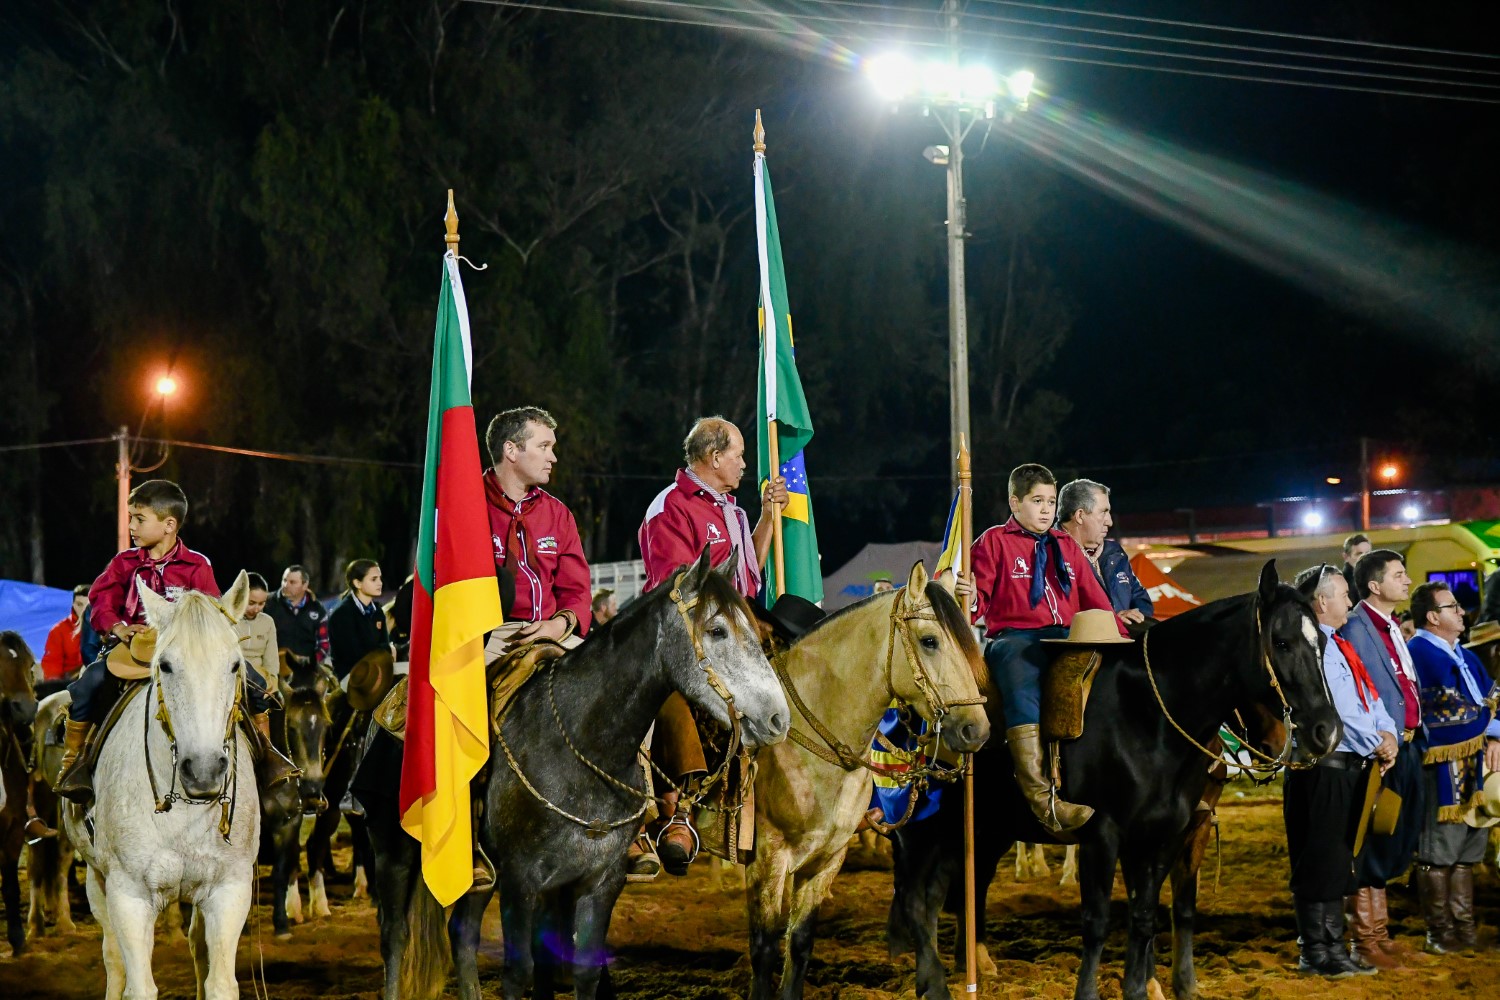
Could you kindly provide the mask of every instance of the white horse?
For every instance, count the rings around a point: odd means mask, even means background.
[[[123,713],[98,756],[93,782],[92,837],[77,804],[65,810],[70,837],[88,866],[87,891],[92,911],[102,928],[107,1000],[155,1000],[158,994],[150,967],[157,914],[182,899],[195,906],[189,936],[200,1000],[233,1000],[239,996],[234,957],[252,901],[252,880],[259,838],[260,807],[250,746],[234,720],[242,710],[244,664],[233,624],[244,612],[250,587],[243,571],[221,601],[192,590],[173,603],[143,586],[137,587],[149,623],[159,634],[149,680]]]

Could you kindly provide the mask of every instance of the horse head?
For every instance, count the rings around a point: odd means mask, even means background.
[[[974,752],[988,740],[990,729],[980,689],[989,679],[973,630],[951,592],[941,584],[930,581],[921,561],[911,568],[906,586],[895,592],[892,612],[892,632],[887,644],[887,674],[894,697],[913,706],[921,717],[942,733],[943,742],[954,752]]]
[[[750,748],[778,743],[787,736],[791,715],[783,690],[762,650],[754,617],[747,603],[735,589],[730,577],[738,557],[733,553],[719,572],[711,569],[707,545],[696,564],[680,570],[671,583],[667,598],[676,602],[679,614],[664,613],[661,645],[674,686],[723,725],[731,725],[730,708],[722,694],[714,690],[714,678],[721,682],[741,718],[743,743]]]
[[[1309,601],[1292,586],[1280,583],[1273,559],[1263,566],[1256,596],[1259,653],[1253,668],[1258,674],[1250,688],[1256,699],[1277,715],[1289,711],[1292,727],[1297,733],[1297,758],[1316,760],[1334,751],[1342,738],[1342,724],[1334,706],[1322,667],[1322,635]]]
[[[332,727],[334,697],[339,688],[337,679],[328,668],[316,663],[312,657],[300,656],[282,648],[280,652],[279,688],[283,702],[287,754],[302,771],[297,783],[304,813],[321,814],[327,806],[323,791],[326,778],[325,767],[328,751],[328,735]]]
[[[13,630],[0,631],[0,722],[7,723],[24,743],[27,739],[37,708],[34,681],[36,661],[34,655],[21,635]]]
[[[165,732],[176,748],[178,780],[188,797],[200,799],[219,795],[228,777],[229,752],[236,744],[232,730],[235,709],[240,706],[245,666],[235,626],[248,604],[249,580],[242,570],[227,593],[219,600],[197,591],[187,591],[175,603],[156,593],[138,579],[137,587],[148,622],[158,633],[151,668],[151,679],[160,708],[146,707],[147,712],[157,715]]]

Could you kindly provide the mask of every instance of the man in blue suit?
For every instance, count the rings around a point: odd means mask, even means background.
[[[1058,499],[1057,524],[1078,542],[1088,557],[1118,616],[1127,623],[1138,623],[1153,615],[1154,607],[1148,591],[1140,582],[1131,568],[1129,558],[1120,543],[1106,536],[1113,524],[1109,487],[1087,479],[1077,479],[1063,486]]]
[[[1363,556],[1355,566],[1356,591],[1359,600],[1339,635],[1349,642],[1365,665],[1391,718],[1400,729],[1400,746],[1395,765],[1386,773],[1383,784],[1400,794],[1403,803],[1396,829],[1389,837],[1370,833],[1356,864],[1358,889],[1352,904],[1371,915],[1371,935],[1388,954],[1398,959],[1411,956],[1415,950],[1389,936],[1385,883],[1399,877],[1411,866],[1425,818],[1422,720],[1417,681],[1410,654],[1394,616],[1397,605],[1408,599],[1411,582],[1401,555],[1391,550],[1376,549]]]

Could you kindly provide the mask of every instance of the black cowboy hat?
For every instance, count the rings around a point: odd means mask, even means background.
[[[776,599],[772,607],[764,611],[762,617],[769,622],[780,637],[791,640],[799,638],[826,617],[826,613],[815,604],[794,594],[786,594]]]

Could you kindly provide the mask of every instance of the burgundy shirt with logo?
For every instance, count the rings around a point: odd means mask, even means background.
[[[536,486],[519,502],[512,501],[500,491],[493,473],[486,473],[486,497],[496,572],[506,565],[506,542],[511,536],[512,523],[518,514],[522,517],[521,546],[517,552],[514,605],[503,609],[507,621],[540,621],[553,617],[561,610],[569,610],[577,616],[579,635],[586,634],[591,622],[590,572],[573,514],[558,498]]]
[[[652,588],[669,578],[676,569],[696,562],[707,544],[711,565],[717,566],[727,560],[734,549],[735,534],[726,523],[723,508],[689,477],[686,470],[679,469],[673,484],[665,489],[652,501],[637,535],[646,571],[646,589]]]
[[[1055,625],[1068,627],[1079,609],[1115,609],[1081,547],[1067,532],[1053,528],[1051,533],[1070,572],[1071,586],[1066,594],[1062,589],[1049,545],[1042,599],[1033,607],[1029,601],[1036,540],[1012,518],[1003,524],[989,528],[972,544],[971,555],[977,605],[974,621],[984,620],[987,637],[1008,629],[1033,629]],[[1128,634],[1117,618],[1116,623],[1122,635]]]
[[[185,546],[179,539],[161,559],[154,561],[145,547],[133,547],[116,554],[89,590],[90,622],[96,631],[105,636],[117,624],[146,624],[146,619],[135,581],[141,578],[151,590],[169,600],[176,600],[187,590],[197,590],[214,597],[221,596],[208,558]]]

